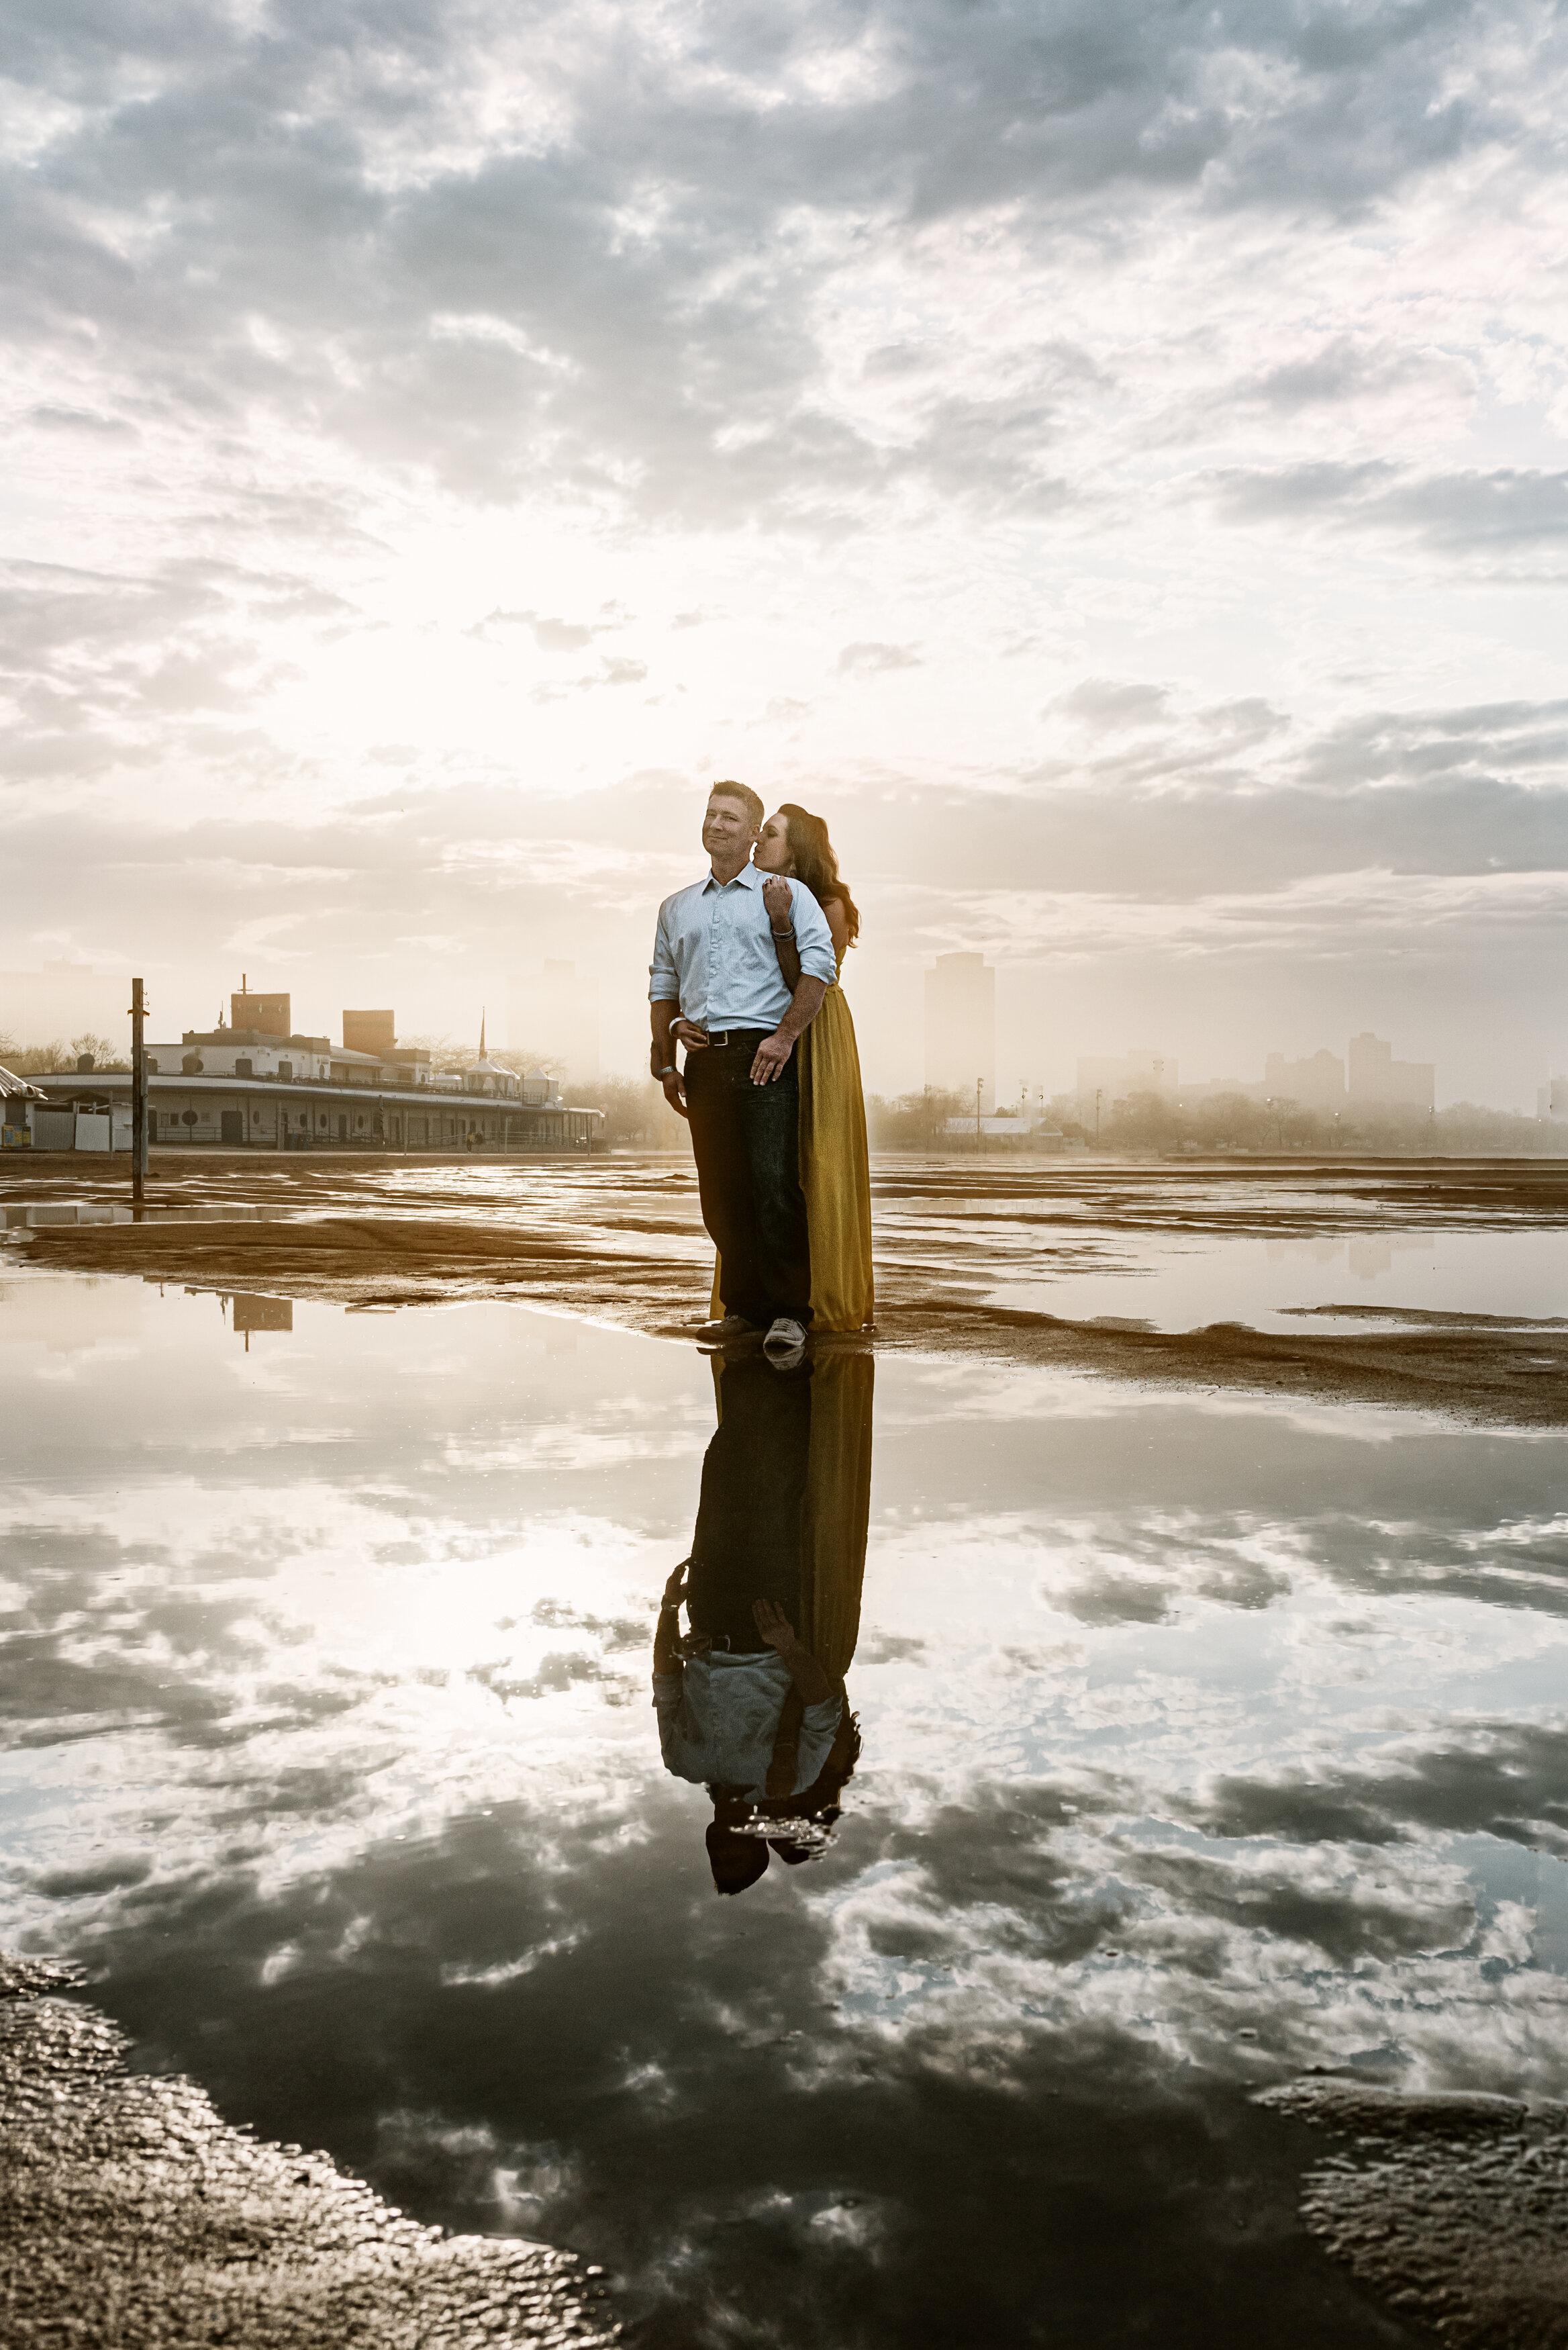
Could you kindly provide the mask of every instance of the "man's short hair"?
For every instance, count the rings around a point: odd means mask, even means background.
[[[731,780],[720,780],[711,785],[710,797],[723,796],[735,800],[745,809],[749,827],[754,831],[760,830],[765,816],[764,804],[756,793],[742,784]]]

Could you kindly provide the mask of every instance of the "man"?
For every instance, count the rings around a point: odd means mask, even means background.
[[[711,866],[707,878],[666,899],[659,909],[650,974],[651,1069],[671,1106],[691,1123],[703,1222],[720,1253],[722,1316],[703,1334],[727,1340],[761,1326],[771,1357],[798,1361],[811,1317],[809,1234],[798,1162],[798,1064],[793,1049],[837,973],[826,917],[809,890],[794,885],[787,920],[775,933],[763,898],[764,877],[749,861],[765,814],[760,797],[739,783],[721,782],[712,786],[701,835]],[[793,937],[800,957],[800,977],[792,993],[780,970],[776,943]],[[683,1074],[674,1064],[677,1042],[687,1051]]]
[[[691,1557],[669,1577],[658,1621],[653,1655],[653,1695],[665,1767],[674,1775],[707,1787],[715,1810],[705,1838],[715,1887],[723,1895],[742,1892],[765,1871],[771,1847],[790,1862],[809,1856],[796,1814],[802,1791],[814,1789],[835,1755],[847,1768],[852,1731],[843,1690],[799,1637],[815,1382],[808,1363],[782,1377],[754,1356],[725,1360],[721,1376],[719,1425],[706,1452]],[[782,1823],[777,1839],[756,1833],[770,1817]],[[684,1600],[691,1632],[682,1640],[678,1617]]]

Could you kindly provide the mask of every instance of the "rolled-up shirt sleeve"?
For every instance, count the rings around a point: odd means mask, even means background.
[[[649,968],[650,975],[649,1002],[679,1001],[680,994],[680,978],[670,943],[667,920],[668,904],[660,907],[657,923],[653,956]]]
[[[797,882],[794,885],[792,908],[802,974],[815,976],[830,986],[837,978],[837,963],[830,931],[822,908],[811,891]]]

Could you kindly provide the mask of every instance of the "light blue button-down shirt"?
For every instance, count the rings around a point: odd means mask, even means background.
[[[793,998],[779,966],[763,890],[767,876],[750,865],[722,886],[711,875],[667,899],[659,909],[650,974],[650,1002],[679,1000],[681,1016],[708,1031],[732,1027],[774,1031],[784,1018]],[[792,879],[792,913],[802,971],[830,984],[836,979],[836,959],[826,916],[811,890]]]

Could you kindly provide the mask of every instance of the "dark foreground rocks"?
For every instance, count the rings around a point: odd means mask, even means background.
[[[57,1970],[0,1960],[0,2342],[15,2350],[476,2350],[483,2345],[599,2345],[614,2340],[593,2277],[569,2255],[508,2239],[448,2236],[404,2218],[322,2155],[256,2142],[225,2124],[189,2080],[130,2074],[124,2037],[88,2004],[57,1995],[64,1980]]]
[[[1307,2078],[1262,2094],[1257,2101],[1316,2124],[1349,2142],[1352,2151],[1332,2157],[1309,2174],[1301,2209],[1308,2226],[1361,2282],[1402,2315],[1422,2322],[1455,2350],[1558,2350],[1568,2342],[1568,2108],[1479,2094],[1410,2095],[1336,2078]]]

